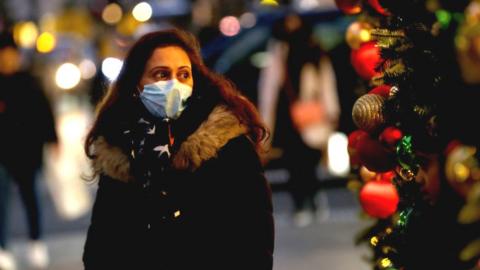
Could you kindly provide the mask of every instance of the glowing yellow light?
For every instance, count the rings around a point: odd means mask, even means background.
[[[137,20],[141,22],[144,22],[149,20],[152,16],[153,10],[152,12],[152,7],[146,2],[141,2],[135,6],[132,12],[133,17]]]
[[[392,266],[392,263],[390,259],[386,258],[385,258],[381,260],[380,263],[381,267],[386,268]]]
[[[456,178],[458,182],[463,182],[467,180],[470,174],[470,171],[468,167],[461,163],[456,163],[454,166],[454,171]]]
[[[271,6],[277,6],[279,5],[278,2],[279,1],[273,0],[263,0],[259,3],[262,5]]]
[[[56,44],[56,40],[54,35],[48,32],[44,32],[38,37],[36,46],[38,51],[41,53],[48,53],[50,52],[55,48]]]
[[[392,228],[388,227],[386,230],[387,235],[388,234],[391,234],[393,232]]]
[[[35,45],[36,40],[38,36],[38,31],[37,27],[33,22],[29,21],[27,22],[22,22],[15,25],[13,30],[14,34],[14,38],[17,44],[21,46],[21,47],[30,48],[34,47]]]
[[[75,65],[71,63],[64,63],[58,68],[55,76],[55,80],[58,87],[62,89],[68,90],[73,88],[79,84],[81,77],[81,73],[78,67]]]
[[[105,7],[102,13],[102,18],[106,23],[110,24],[114,24],[118,23],[121,19],[123,14],[121,7],[117,4],[115,3],[111,3]]]
[[[378,237],[375,236],[371,238],[370,241],[370,242],[372,246],[376,246],[377,245],[379,241]]]
[[[174,217],[176,218],[180,216],[181,214],[180,210],[178,210],[174,213]]]
[[[360,36],[360,38],[362,42],[366,42],[371,40],[371,35],[370,31],[366,29],[362,29],[359,34]]]
[[[387,254],[394,250],[392,247],[387,246],[383,246],[382,248],[382,252],[385,254]]]

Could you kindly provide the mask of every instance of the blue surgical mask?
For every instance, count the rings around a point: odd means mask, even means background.
[[[164,119],[177,119],[186,108],[186,101],[192,94],[192,87],[182,83],[175,79],[167,81],[160,81],[150,84],[145,85],[140,97],[142,102],[150,113],[157,117]]]

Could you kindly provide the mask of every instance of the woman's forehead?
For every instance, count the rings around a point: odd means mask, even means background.
[[[147,63],[147,66],[186,66],[191,67],[191,62],[189,57],[187,53],[181,47],[175,46],[168,46],[164,47],[160,47],[155,49]]]

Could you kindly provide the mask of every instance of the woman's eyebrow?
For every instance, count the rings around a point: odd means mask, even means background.
[[[151,70],[158,69],[169,69],[170,71],[170,67],[166,66],[155,66],[151,68]]]

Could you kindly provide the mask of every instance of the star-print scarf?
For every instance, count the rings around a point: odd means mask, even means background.
[[[171,158],[172,140],[170,133],[170,123],[154,117],[147,112],[142,112],[130,128],[123,131],[124,135],[129,136],[130,146],[130,157],[134,176],[138,181],[144,185],[150,185],[151,182],[159,179],[164,172],[170,165]]]

